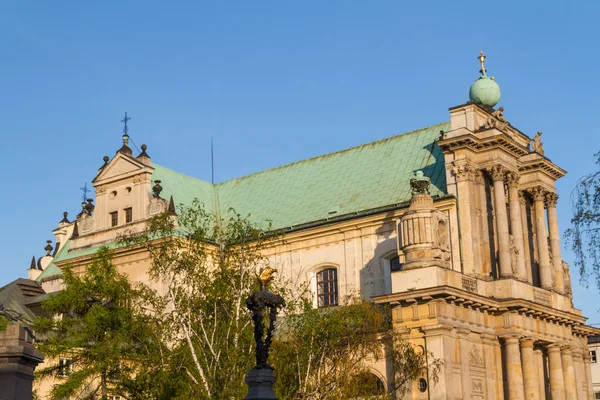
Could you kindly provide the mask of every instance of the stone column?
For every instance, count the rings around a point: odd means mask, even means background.
[[[480,245],[480,266],[478,269],[484,279],[491,279],[492,267],[490,253],[490,235],[488,221],[488,208],[484,174],[480,169],[474,172],[474,181],[478,199],[480,215],[479,227]]]
[[[504,278],[514,276],[511,266],[510,243],[508,221],[506,206],[506,197],[504,187],[504,178],[506,174],[506,170],[501,166],[495,166],[487,169],[493,179],[494,189],[494,208],[496,219],[496,225],[498,237],[498,248],[500,267],[500,277]]]
[[[508,400],[525,400],[524,393],[522,363],[519,346],[519,338],[515,336],[504,337],[505,344],[506,356],[507,385],[508,387]]]
[[[519,200],[521,207],[521,224],[523,231],[523,244],[524,252],[523,257],[525,265],[527,275],[527,279],[530,284],[534,283],[533,282],[532,265],[532,261],[530,256],[531,246],[529,239],[528,225],[527,216],[527,208],[526,210],[527,200],[522,191],[519,191]]]
[[[565,400],[577,400],[577,390],[575,382],[575,375],[571,347],[567,346],[561,348],[561,353],[563,373],[564,378],[565,394]]]
[[[457,166],[452,170],[457,180],[458,204],[459,226],[463,274],[474,275],[474,258],[472,244],[472,240],[473,234],[472,230],[471,209],[471,192],[470,188],[473,174],[472,168],[467,165]]]
[[[588,350],[584,348],[582,356],[584,368],[586,376],[587,389],[587,393],[588,399],[594,399],[594,395],[592,378],[591,367],[591,357]]]
[[[556,344],[551,344],[547,349],[548,353],[550,382],[551,400],[565,400],[565,389],[560,346]]]
[[[554,193],[548,193],[546,196],[546,202],[548,219],[549,235],[553,266],[555,275],[554,284],[557,291],[561,293],[565,292],[563,272],[562,260],[560,246],[560,237],[558,225],[556,206],[558,195]]]
[[[515,173],[509,173],[507,177],[508,186],[510,219],[512,239],[511,248],[511,252],[512,258],[510,262],[517,265],[512,265],[512,269],[520,280],[527,281],[527,274],[525,266],[525,252],[523,239],[524,233],[524,229],[522,225],[521,208],[519,197],[518,185],[520,177]]]
[[[544,357],[543,353],[541,349],[534,349],[534,355],[536,370],[536,375],[538,382],[538,391],[540,400],[545,400],[546,398],[545,374],[544,372],[545,368],[544,363]]]
[[[544,209],[545,191],[540,187],[536,187],[531,190],[534,202],[536,229],[536,233],[540,274],[541,286],[545,289],[553,289],[553,272],[550,263],[548,248],[548,243],[546,235],[546,226]]]
[[[530,338],[525,338],[520,341],[521,358],[524,387],[524,398],[528,400],[540,400],[539,385],[537,374],[533,348],[534,340]]]
[[[587,399],[585,394],[587,386],[586,380],[586,376],[582,358],[582,350],[579,348],[574,348],[572,351],[573,362],[574,366],[577,398],[581,400]]]

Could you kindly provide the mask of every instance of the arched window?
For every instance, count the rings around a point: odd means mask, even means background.
[[[337,268],[328,268],[318,272],[316,275],[317,281],[317,287],[318,307],[329,307],[338,305],[338,287]]]

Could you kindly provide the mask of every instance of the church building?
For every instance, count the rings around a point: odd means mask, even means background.
[[[501,93],[497,82],[487,75],[482,52],[480,75],[470,88],[468,103],[450,107],[448,120],[425,128],[215,184],[187,176],[152,162],[150,149],[143,144],[141,153],[133,154],[126,129],[121,148],[96,171],[92,171],[95,200],[86,200],[76,218],[65,215],[54,230],[55,242],[47,245],[45,255],[31,264],[28,278],[38,283],[46,294],[62,288],[61,268],[67,265],[82,273],[99,246],[113,244],[121,232],[142,227],[151,216],[169,209],[175,215],[179,204],[190,204],[196,197],[217,216],[231,208],[260,225],[272,220],[273,228],[284,230],[285,242],[267,250],[272,266],[286,277],[298,277],[313,287],[315,307],[334,307],[344,295],[355,292],[372,302],[391,305],[394,327],[409,341],[446,361],[438,383],[430,382],[427,375],[413,383],[405,399],[451,400],[460,399],[508,399],[585,400],[594,398],[587,338],[599,331],[586,325],[586,318],[573,306],[569,267],[562,259],[555,182],[567,173],[545,154],[540,134],[522,132],[510,122],[510,108],[496,107]],[[140,249],[115,248],[115,265],[132,280],[152,283],[147,275],[151,258]],[[393,375],[390,363],[374,360],[370,369],[385,388]],[[31,308],[40,304],[29,300]]]

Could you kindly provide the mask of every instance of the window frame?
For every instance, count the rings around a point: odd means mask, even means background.
[[[597,355],[596,350],[590,350],[589,353],[591,358],[590,362],[593,363],[597,363]]]
[[[73,362],[72,358],[68,357],[59,357],[59,363],[57,376],[60,378],[65,378],[69,376],[71,374],[72,370],[72,366]]]
[[[328,266],[315,272],[317,303],[317,308],[324,308],[339,306],[339,285],[338,268],[334,266]]]
[[[133,222],[133,216],[132,207],[128,207],[123,210],[125,215],[125,223],[129,223]]]
[[[114,211],[109,213],[110,224],[111,227],[115,227],[118,226],[118,211]]]

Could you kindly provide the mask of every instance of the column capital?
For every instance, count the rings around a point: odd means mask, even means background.
[[[503,166],[497,165],[495,166],[489,167],[485,170],[491,175],[493,181],[504,181],[507,171]]]
[[[547,349],[548,353],[557,353],[561,351],[561,349],[562,345],[559,343],[553,343],[549,345],[545,348]]]
[[[546,205],[546,207],[551,208],[555,208],[557,203],[558,198],[559,198],[558,194],[554,193],[546,193],[545,199]]]
[[[518,187],[520,176],[518,173],[513,172],[509,172],[506,176],[506,180],[509,188]]]
[[[472,167],[468,165],[457,165],[453,167],[451,171],[458,181],[471,180],[473,179],[474,175],[474,171]]]
[[[484,185],[485,183],[483,171],[479,169],[475,169],[474,171],[473,169],[473,178],[475,183],[478,184]]]
[[[503,339],[506,344],[519,344],[521,337],[521,335],[515,334],[506,334],[504,335],[500,335],[499,337]]]
[[[529,337],[525,337],[520,339],[520,343],[522,348],[525,347],[533,347],[535,340],[534,338]]]
[[[562,345],[560,349],[562,354],[566,354],[571,355],[572,353],[572,346],[568,345]]]
[[[546,190],[539,186],[537,187],[533,187],[528,190],[530,194],[531,194],[535,202],[536,201],[544,201],[546,196],[547,192]]]
[[[589,351],[583,351],[582,353],[582,357],[584,361],[589,362],[587,361],[591,361],[592,358],[590,354],[589,355]]]

